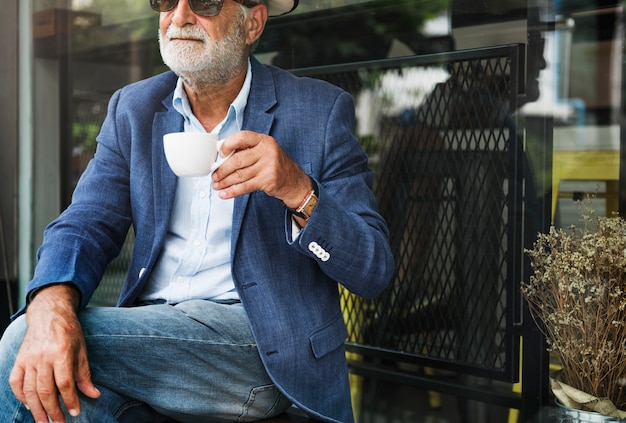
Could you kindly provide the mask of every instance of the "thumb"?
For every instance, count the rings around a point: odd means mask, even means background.
[[[93,383],[91,379],[91,374],[89,366],[88,361],[85,354],[81,354],[77,362],[76,375],[76,383],[79,390],[88,397],[93,398],[97,398],[102,394],[96,387]]]

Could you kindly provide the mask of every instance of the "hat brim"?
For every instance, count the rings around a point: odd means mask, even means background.
[[[298,0],[267,0],[266,4],[268,9],[268,15],[272,17],[279,16],[286,14],[292,11],[296,8],[298,4]]]

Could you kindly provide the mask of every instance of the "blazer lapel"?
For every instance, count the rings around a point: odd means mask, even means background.
[[[274,119],[274,115],[268,111],[274,107],[277,102],[275,95],[275,91],[274,81],[269,70],[263,66],[253,57],[251,57],[252,71],[252,77],[250,93],[244,114],[242,129],[252,131],[263,134],[269,134],[271,130]],[[247,206],[249,201],[250,195],[246,195],[235,198],[232,233],[232,246],[233,256],[235,255],[237,242],[239,238],[241,227]]]
[[[163,137],[166,133],[183,131],[184,127],[183,117],[172,108],[172,93],[163,102],[167,110],[163,112],[159,112],[155,114],[153,122],[152,137],[152,170],[154,181],[153,190],[155,225],[155,234],[165,234],[173,205],[174,197],[177,181],[177,177],[170,168],[165,157],[163,149]]]

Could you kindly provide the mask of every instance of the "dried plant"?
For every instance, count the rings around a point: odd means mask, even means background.
[[[618,409],[626,409],[626,386],[623,390],[626,374],[626,221],[620,217],[595,217],[593,211],[581,208],[581,228],[572,225],[567,231],[551,227],[548,234],[539,234],[533,249],[526,251],[530,258],[533,272],[529,282],[522,284],[522,292],[529,305],[531,313],[546,337],[551,351],[558,357],[563,369],[561,379],[570,386],[597,397],[610,399]]]

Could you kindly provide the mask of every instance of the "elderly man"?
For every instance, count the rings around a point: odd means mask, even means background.
[[[157,422],[172,418],[181,422],[250,421],[280,414],[293,403],[314,418],[332,422],[351,422],[352,416],[344,348],[346,332],[339,305],[337,281],[359,296],[374,297],[385,288],[394,270],[385,221],[379,215],[371,189],[372,176],[365,156],[352,132],[354,112],[350,95],[322,81],[295,77],[285,71],[262,65],[249,55],[262,33],[268,16],[288,13],[298,4],[293,0],[268,0],[264,5],[250,0],[151,0],[151,7],[160,12],[159,40],[163,59],[172,71],[125,87],[114,94],[98,139],[98,149],[75,190],[72,203],[46,230],[33,280],[29,283],[26,307],[8,328],[0,344],[0,422]],[[163,134],[182,131],[209,131],[224,139],[222,154],[235,154],[210,176],[177,178],[168,166],[163,153]],[[118,303],[118,308],[85,308],[108,264],[119,252],[131,224],[135,234],[133,257]]]

